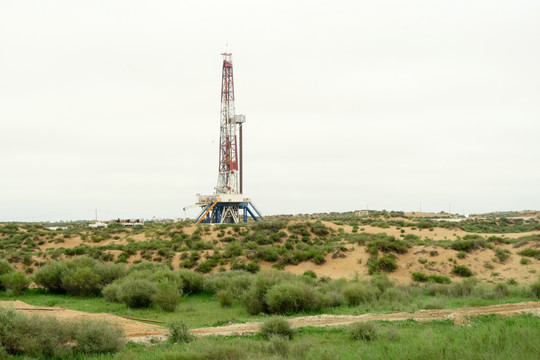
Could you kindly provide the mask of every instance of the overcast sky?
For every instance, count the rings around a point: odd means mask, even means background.
[[[472,213],[502,210],[540,209],[540,1],[526,1],[312,1],[159,1],[115,0],[0,1],[0,221],[24,221],[92,219],[96,208],[100,219],[123,218],[184,217],[183,207],[194,203],[196,193],[211,194],[217,182],[221,65],[221,54],[226,48],[233,53],[237,113],[248,116],[244,129],[244,191],[264,214],[287,214],[375,209],[406,210],[445,211]]]

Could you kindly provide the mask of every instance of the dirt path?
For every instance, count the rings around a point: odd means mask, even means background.
[[[352,323],[376,320],[399,321],[411,319],[419,321],[440,320],[449,319],[458,324],[466,322],[466,317],[490,314],[508,316],[528,313],[540,317],[540,302],[525,302],[521,303],[494,305],[490,306],[440,310],[421,310],[412,313],[404,312],[385,314],[342,315],[324,315],[300,317],[288,319],[293,328],[312,326],[338,326]],[[20,301],[0,301],[0,306],[13,308],[18,311],[24,312],[28,314],[38,314],[44,316],[53,316],[65,320],[104,320],[123,329],[126,337],[131,341],[143,343],[148,343],[153,340],[165,340],[169,334],[169,330],[164,327],[124,318],[119,316],[103,313],[90,313],[66,309],[58,307],[39,307],[30,305]],[[234,324],[225,326],[190,329],[191,333],[196,336],[220,336],[247,335],[259,332],[260,322],[250,322],[241,324]]]
[[[505,316],[517,315],[524,313],[532,314],[536,316],[540,316],[540,302],[524,302],[522,303],[495,305],[483,307],[465,308],[441,310],[422,310],[411,313],[404,312],[385,314],[372,314],[370,313],[356,316],[350,315],[325,315],[301,317],[289,319],[290,324],[294,328],[309,326],[337,326],[344,325],[356,322],[362,322],[374,320],[398,321],[412,319],[418,321],[441,320],[449,319],[454,321],[454,323],[459,324],[466,322],[466,317],[490,314],[495,314]],[[189,331],[197,336],[217,336],[248,335],[257,332],[261,323],[255,322],[236,324],[225,326],[194,329]]]

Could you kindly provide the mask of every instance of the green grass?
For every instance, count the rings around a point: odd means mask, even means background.
[[[252,316],[248,314],[244,306],[235,301],[231,307],[221,307],[218,298],[206,293],[182,297],[176,311],[172,313],[155,308],[130,309],[126,305],[107,301],[102,297],[80,297],[50,294],[43,290],[37,289],[30,289],[25,294],[15,297],[8,297],[5,291],[0,291],[0,300],[11,300],[16,299],[37,306],[57,306],[74,310],[96,313],[108,313],[120,316],[133,317],[167,322],[174,319],[184,320],[190,328],[213,326],[217,326],[231,322],[239,323],[253,321],[261,321],[268,318],[267,314]],[[348,314],[357,315],[368,313],[385,313],[403,311],[415,311],[429,307],[435,301],[440,304],[438,308],[455,308],[475,306],[486,306],[504,303],[514,303],[535,300],[530,294],[524,292],[523,288],[516,286],[511,286],[509,295],[502,297],[489,296],[490,292],[486,287],[477,285],[470,296],[456,296],[442,295],[432,296],[425,293],[424,287],[412,287],[384,293],[377,300],[362,303],[357,306],[344,305],[315,311],[295,313],[294,317],[306,315],[327,314],[344,315]]]
[[[0,291],[0,301],[6,301],[16,299],[37,306],[57,306],[74,310],[96,313],[107,313],[122,316],[133,317],[167,322],[173,319],[183,319],[190,328],[221,325],[230,321],[243,322],[266,318],[267,316],[254,317],[249,315],[241,305],[236,305],[226,308],[222,308],[217,300],[209,294],[202,294],[183,297],[180,302],[177,310],[173,313],[154,308],[138,309],[130,309],[125,304],[109,302],[102,297],[78,297],[63,295],[53,295],[37,289],[31,289],[26,294],[15,297],[8,297],[4,291]]]
[[[317,360],[336,359],[342,360],[371,359],[516,359],[524,360],[537,359],[540,349],[540,319],[532,316],[520,316],[509,318],[503,318],[495,316],[485,316],[472,319],[468,326],[456,326],[450,321],[417,322],[413,321],[393,322],[376,322],[378,336],[373,340],[351,340],[347,327],[316,328],[312,327],[299,329],[294,338],[290,341],[280,338],[266,340],[260,335],[244,337],[212,337],[196,340],[188,344],[144,346],[131,344],[116,355],[84,356],[78,359],[139,359],[143,360],[198,359],[307,359]]]

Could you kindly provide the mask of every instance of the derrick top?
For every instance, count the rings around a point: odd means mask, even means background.
[[[224,67],[228,67],[232,68],[232,53],[221,53],[221,54],[223,57]]]

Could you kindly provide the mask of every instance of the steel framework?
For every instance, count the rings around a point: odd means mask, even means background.
[[[219,150],[219,170],[217,184],[214,195],[197,195],[197,203],[202,210],[195,223],[230,223],[247,222],[249,214],[256,221],[263,220],[261,213],[252,203],[250,199],[245,197],[242,193],[243,189],[242,136],[242,125],[245,121],[245,115],[235,115],[235,101],[232,53],[222,53],[223,59],[221,91],[220,131]],[[240,139],[236,136],[240,127]],[[238,143],[240,147],[240,155],[238,151]]]
[[[239,194],[238,173],[237,126],[235,114],[234,85],[232,61],[232,53],[222,53],[223,57],[222,82],[221,91],[220,134],[219,159],[219,172],[218,181],[216,189],[217,194]]]

